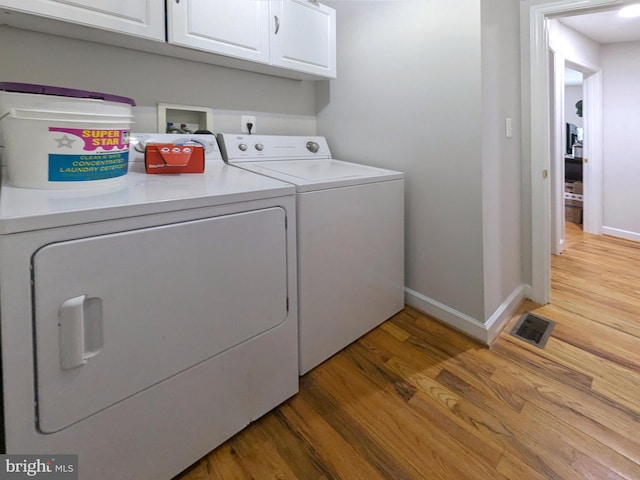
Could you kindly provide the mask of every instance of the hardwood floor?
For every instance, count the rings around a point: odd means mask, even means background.
[[[567,251],[553,259],[552,303],[541,308],[529,303],[522,307],[556,321],[555,329],[544,351],[508,335],[517,315],[489,350],[409,307],[302,378],[300,393],[244,430],[178,477],[182,480],[271,479],[320,480],[339,479],[481,479],[640,479],[640,244],[610,237],[587,235],[567,224]]]

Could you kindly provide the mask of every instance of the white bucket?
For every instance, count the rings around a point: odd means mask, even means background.
[[[128,169],[129,137],[133,117],[131,107],[134,103],[130,99],[105,95],[100,98],[78,98],[77,92],[99,95],[93,92],[64,90],[47,87],[61,93],[49,94],[19,93],[15,91],[0,91],[0,126],[4,151],[4,161],[9,182],[16,187],[46,189],[73,189],[116,184],[123,181]]]

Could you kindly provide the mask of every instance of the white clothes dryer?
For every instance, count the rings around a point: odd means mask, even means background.
[[[404,175],[399,172],[333,159],[324,137],[277,136],[220,134],[218,139],[225,161],[233,166],[295,184],[298,228],[298,266],[300,375],[304,374],[399,311],[404,308]]]
[[[146,175],[142,164],[133,161],[122,185],[69,191],[22,189],[3,184],[0,191],[0,293],[4,438],[7,454],[78,454],[80,478],[100,480],[170,479],[251,422],[298,391],[295,193],[292,185],[229,166],[222,161],[215,137],[198,137],[210,146],[204,174]]]

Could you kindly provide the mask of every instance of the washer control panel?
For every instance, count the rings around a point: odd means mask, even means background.
[[[247,161],[302,159],[315,159],[332,158],[325,138],[316,136],[293,136],[257,135],[219,134],[217,138],[224,160],[229,163]]]

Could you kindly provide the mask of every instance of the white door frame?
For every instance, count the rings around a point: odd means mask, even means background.
[[[585,73],[583,84],[583,104],[584,138],[585,138],[583,155],[586,163],[583,168],[584,200],[584,209],[583,228],[585,232],[596,234],[602,234],[604,221],[603,216],[604,189],[603,184],[604,177],[603,130],[603,120],[602,71],[598,70],[591,73]]]
[[[551,57],[550,68],[554,69],[550,73],[550,101],[551,105],[550,118],[550,133],[551,149],[550,172],[551,184],[550,188],[551,202],[551,254],[561,254],[564,249],[565,238],[564,187],[564,159],[565,137],[564,133],[565,117],[565,59],[550,46]]]
[[[531,197],[531,285],[530,298],[535,302],[541,304],[549,304],[551,285],[551,185],[549,179],[551,150],[550,135],[549,48],[548,33],[545,20],[550,16],[557,16],[595,8],[626,4],[627,0],[522,0],[521,5],[522,63],[523,159],[530,162],[530,185],[525,185],[525,193],[530,187]]]

